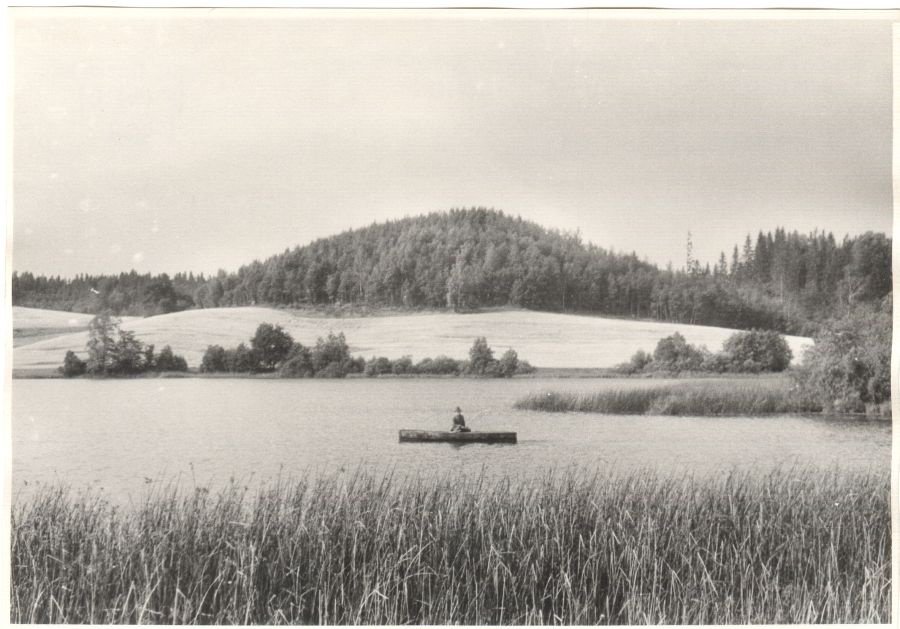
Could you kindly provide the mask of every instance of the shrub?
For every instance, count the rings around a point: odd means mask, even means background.
[[[86,371],[87,367],[87,363],[79,358],[73,351],[69,350],[65,356],[63,366],[59,368],[60,372],[66,377],[73,377],[83,375]]]
[[[147,369],[154,369],[156,365],[155,345],[149,344],[144,348],[143,352],[144,364]]]
[[[373,357],[366,363],[364,372],[367,376],[372,377],[392,373],[392,365],[390,360],[386,357]]]
[[[463,372],[468,366],[466,361],[459,361],[443,355],[440,355],[434,359],[434,367],[435,373],[442,374],[458,374]]]
[[[503,377],[504,374],[501,371],[499,361],[494,360],[489,363],[479,375],[490,377]]]
[[[755,372],[764,371],[779,372],[785,370],[789,366],[792,356],[791,349],[782,335],[774,331],[752,330],[754,331],[737,332],[727,339],[723,346],[723,353],[727,356],[732,371],[739,371]]]
[[[248,373],[257,371],[258,367],[258,359],[254,351],[241,342],[237,347],[226,351],[226,357],[229,371],[236,373]]]
[[[622,363],[613,367],[613,371],[628,375],[633,375],[642,371],[653,362],[653,356],[643,350],[639,350],[632,355],[628,362]]]
[[[200,367],[200,371],[204,373],[209,373],[224,372],[229,370],[228,363],[228,356],[226,351],[222,346],[216,345],[211,345],[207,347],[202,359]]]
[[[688,344],[683,336],[677,332],[672,335],[664,338],[659,341],[653,355],[653,361],[659,368],[668,371],[697,370],[701,368],[704,360],[704,352],[692,345]]]
[[[310,377],[314,374],[311,350],[298,343],[294,343],[287,357],[283,360],[279,369],[279,376],[297,378]]]
[[[312,353],[313,365],[317,375],[319,371],[327,369],[333,369],[332,364],[338,365],[338,368],[343,370],[343,365],[350,362],[351,359],[347,342],[343,333],[336,334],[330,333],[326,338],[318,338],[316,345]]]
[[[643,350],[638,350],[630,359],[629,363],[634,372],[639,372],[645,369],[653,360],[653,356]]]
[[[264,370],[274,370],[277,365],[286,358],[293,346],[293,338],[279,325],[274,325],[267,323],[262,323],[258,327],[251,342],[251,346],[259,364]]]
[[[435,375],[458,375],[461,371],[459,361],[443,355],[433,358],[425,358],[416,365],[415,369],[416,373]]]
[[[357,356],[350,359],[345,365],[346,372],[349,374],[360,374],[364,372],[366,361],[362,356]]]
[[[342,364],[336,361],[333,361],[315,372],[315,378],[344,378],[347,372]]]
[[[508,349],[501,357],[498,363],[498,375],[505,377],[510,377],[517,373],[519,362],[517,352],[512,349]]]
[[[156,360],[155,367],[156,371],[163,371],[186,372],[188,368],[185,358],[179,355],[175,355],[171,347],[167,344],[161,351]]]
[[[814,345],[805,351],[801,365],[794,374],[801,393],[820,402],[826,407],[838,412],[864,412],[877,409],[891,400],[890,366],[892,319],[889,308],[875,311],[860,309],[845,318],[828,322],[816,337]]]
[[[405,375],[413,372],[413,366],[411,357],[407,355],[393,361],[392,368],[392,373],[398,375]]]
[[[730,357],[726,354],[721,352],[713,354],[707,352],[704,356],[700,369],[705,372],[720,373],[724,373],[732,370],[732,363]]]
[[[118,338],[112,349],[112,359],[108,367],[107,373],[111,375],[133,375],[141,373],[148,369],[144,359],[144,347],[136,338],[133,332],[119,329]]]
[[[468,372],[475,374],[484,374],[494,360],[492,351],[487,342],[485,337],[477,337],[469,351],[469,365]]]

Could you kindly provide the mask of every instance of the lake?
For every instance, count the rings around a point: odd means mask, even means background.
[[[525,394],[546,389],[587,391],[616,386],[660,385],[660,380],[540,379],[487,380],[469,379],[356,379],[341,380],[187,379],[83,380],[14,380],[12,390],[12,461],[14,496],[26,493],[36,484],[61,481],[76,487],[102,487],[112,498],[124,501],[140,495],[149,485],[174,481],[213,487],[235,479],[243,483],[265,482],[279,476],[368,468],[399,473],[470,473],[527,478],[559,467],[616,468],[652,468],[671,473],[718,474],[736,468],[766,472],[777,467],[810,466],[889,471],[891,447],[891,422],[820,416],[781,416],[712,418],[554,414],[513,410],[512,403]],[[518,445],[398,444],[398,429],[449,429],[455,406],[460,405],[472,429],[518,431]]]

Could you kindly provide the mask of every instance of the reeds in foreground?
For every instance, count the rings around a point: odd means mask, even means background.
[[[514,406],[519,409],[555,412],[571,411],[616,414],[679,415],[713,416],[730,415],[751,415],[798,412],[818,412],[822,410],[821,405],[804,398],[784,381],[767,381],[763,382],[714,380],[709,382],[668,384],[642,387],[625,386],[591,393],[545,391],[532,394],[517,401]]]
[[[173,489],[149,495],[143,503],[125,510],[64,488],[47,489],[14,505],[12,520],[12,621],[32,623],[448,624],[883,623],[890,620],[890,545],[889,484],[887,475],[781,471],[762,477],[737,472],[712,481],[661,477],[648,473],[590,475],[573,471],[530,482],[492,481],[482,478],[401,480],[362,473],[278,484],[255,495],[235,485],[216,493]]]

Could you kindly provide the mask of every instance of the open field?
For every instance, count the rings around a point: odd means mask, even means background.
[[[89,323],[94,316],[90,314],[78,313],[16,306],[12,308],[13,314],[13,329],[27,330],[36,328],[87,329]],[[140,317],[127,317],[120,317],[124,324],[142,319]]]
[[[237,483],[214,495],[203,488],[159,490],[129,509],[114,509],[100,497],[52,486],[12,506],[12,621],[38,623],[417,624],[660,624],[887,623],[890,617],[890,498],[888,474],[779,470],[763,477],[735,472],[697,483],[689,477],[661,477],[648,472],[588,474],[573,469],[530,483],[479,478],[390,478],[361,473],[279,483],[253,495]]]
[[[265,322],[282,325],[297,341],[307,345],[331,331],[345,333],[352,353],[366,356],[381,355],[394,359],[409,354],[416,360],[443,354],[457,359],[466,358],[475,336],[485,336],[497,355],[511,347],[524,359],[536,366],[551,368],[586,368],[609,367],[626,360],[638,349],[652,351],[658,340],[677,331],[683,334],[689,342],[718,350],[732,329],[516,310],[472,314],[428,313],[378,316],[326,318],[295,311],[254,307],[193,310],[127,321],[123,327],[135,331],[140,341],[158,346],[171,345],[176,353],[184,355],[190,367],[197,367],[207,346],[213,344],[232,346],[248,341],[260,323]],[[18,370],[54,368],[60,364],[67,350],[83,353],[88,333],[81,331],[17,347],[13,355],[13,367]],[[787,337],[796,359],[811,341],[800,337]],[[18,318],[23,308],[13,309],[14,327],[19,327]],[[60,314],[46,311],[48,319]]]
[[[753,415],[798,412],[821,412],[821,405],[813,401],[801,399],[790,379],[784,376],[764,376],[752,378],[711,380],[649,386],[608,388],[594,393],[542,391],[531,394],[517,401],[514,406],[519,409],[553,412],[586,412],[620,414],[677,415],[709,416],[724,415]]]
[[[86,325],[85,327],[63,327],[59,328],[49,327],[45,328],[41,327],[17,328],[13,329],[13,347],[17,347],[55,338],[59,336],[87,329]]]
[[[16,347],[53,339],[61,336],[86,331],[93,315],[23,307],[13,307],[13,346]],[[134,321],[141,319],[138,317],[122,317],[124,325],[129,325]]]

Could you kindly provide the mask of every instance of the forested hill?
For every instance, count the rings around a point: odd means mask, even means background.
[[[151,276],[128,273],[115,276],[79,276],[72,280],[15,273],[12,279],[13,304],[88,312],[109,309],[120,314],[149,314],[189,308],[260,304],[295,306],[314,304],[358,304],[414,308],[453,308],[460,311],[507,305],[541,310],[595,313],[740,328],[765,328],[797,333],[809,333],[815,321],[866,302],[880,302],[891,290],[891,240],[882,234],[867,233],[838,243],[831,233],[797,234],[779,230],[747,239],[712,267],[691,260],[689,240],[685,268],[662,270],[632,254],[618,254],[582,241],[577,234],[562,233],[494,210],[470,209],[436,213],[373,225],[326,238],[244,266],[231,275],[222,271],[212,278],[187,274]]]

